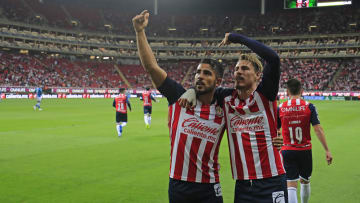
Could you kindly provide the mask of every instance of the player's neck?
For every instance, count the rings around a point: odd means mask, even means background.
[[[301,95],[290,95],[289,98],[290,100],[295,99],[301,99]]]
[[[249,88],[245,88],[237,89],[238,98],[242,100],[245,100],[249,98],[252,93],[256,90],[256,85],[253,85],[253,86]]]
[[[214,91],[201,95],[197,96],[197,98],[202,104],[206,105],[211,104],[211,103],[213,99],[214,93],[216,91]]]

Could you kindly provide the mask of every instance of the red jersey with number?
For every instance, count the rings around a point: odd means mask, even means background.
[[[152,106],[151,96],[151,92],[150,91],[146,91],[142,93],[143,102],[143,106]]]
[[[310,122],[312,113],[309,107],[310,103],[304,100],[300,99],[291,99],[279,105],[279,115],[281,122],[282,134],[284,141],[284,145],[281,150],[311,150]]]
[[[118,94],[120,95],[115,98],[115,107],[117,112],[123,113],[127,113],[127,96],[124,94]]]

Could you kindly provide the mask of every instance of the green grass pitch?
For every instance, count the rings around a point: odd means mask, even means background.
[[[115,115],[111,99],[62,99],[44,99],[42,103],[43,112],[34,111],[32,107],[36,100],[1,100],[0,105],[0,203],[21,202],[97,202],[101,203],[108,202],[168,202],[168,176],[170,153],[170,148],[167,124],[167,103],[165,99],[161,99],[159,103],[154,103],[151,129],[146,129],[143,119],[143,109],[139,99],[131,99],[133,111],[128,114],[128,124],[125,128],[122,138],[118,139],[115,127]],[[334,163],[330,166],[326,165],[325,154],[317,138],[313,135],[313,146],[314,168],[311,183],[312,191],[311,202],[347,202],[358,202],[360,198],[360,192],[358,184],[360,180],[359,146],[360,140],[360,102],[342,101],[315,102],[319,113],[321,122],[325,130],[328,143],[334,158]],[[220,151],[219,159],[221,166],[221,183],[225,203],[233,202],[234,184],[231,175],[226,136],[225,135]]]

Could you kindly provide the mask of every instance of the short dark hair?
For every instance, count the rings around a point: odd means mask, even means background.
[[[290,79],[286,82],[287,88],[291,95],[299,95],[302,87],[301,88],[301,83],[298,79],[292,78],[294,79]]]
[[[148,91],[149,89],[150,91],[150,87],[149,87],[144,88]]]
[[[202,63],[209,64],[215,72],[217,77],[220,78],[222,78],[223,77],[224,69],[223,65],[221,60],[212,59],[208,58],[203,58],[205,59],[201,59],[200,64]]]

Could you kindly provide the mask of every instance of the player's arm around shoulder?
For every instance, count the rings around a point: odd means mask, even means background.
[[[136,15],[132,20],[133,26],[136,33],[137,43],[138,50],[141,62],[146,71],[149,72],[150,75],[157,88],[161,86],[161,84],[165,81],[167,74],[164,70],[160,68],[157,62],[150,46],[147,40],[147,39],[145,32],[145,28],[147,27],[149,20],[149,15],[150,17],[149,11],[145,10],[138,15]]]

